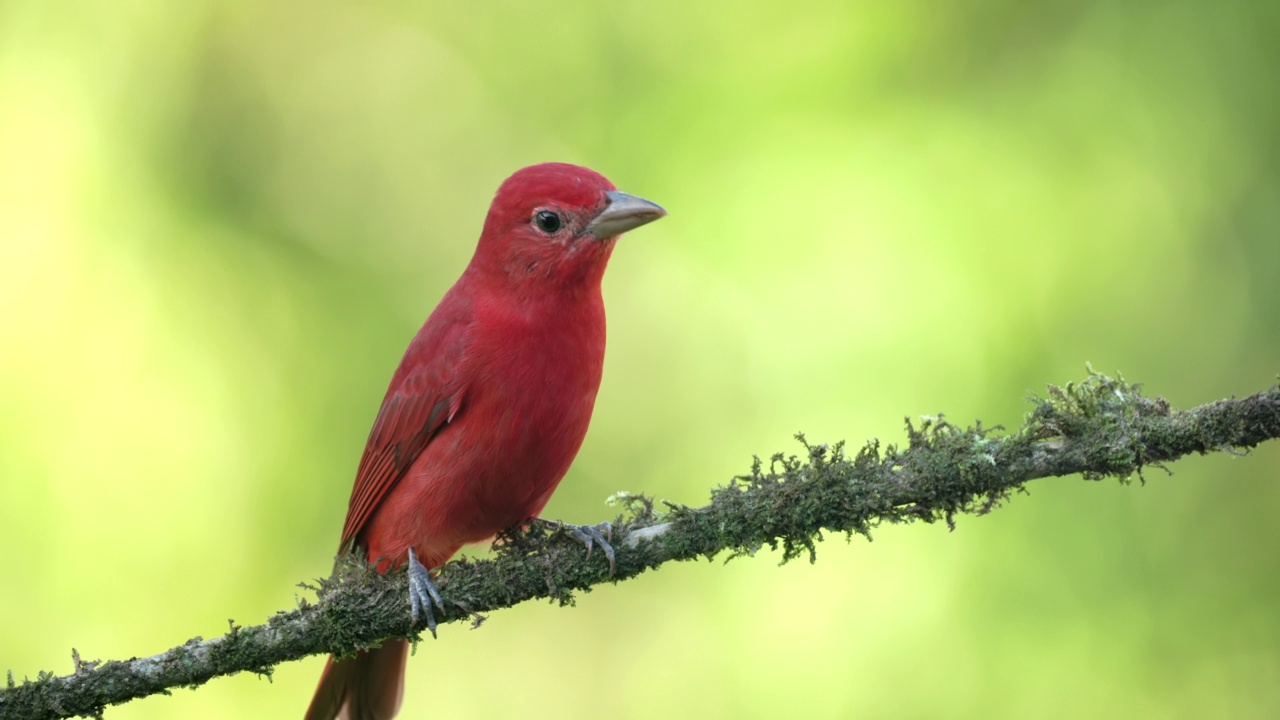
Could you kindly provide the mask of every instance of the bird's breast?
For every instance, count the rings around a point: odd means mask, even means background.
[[[435,542],[443,532],[451,545],[482,541],[539,513],[569,468],[585,437],[601,379],[605,341],[603,310],[589,307],[524,317],[506,317],[481,323],[470,339],[468,354],[476,372],[464,391],[460,412],[425,449],[405,479],[421,501],[416,533]]]

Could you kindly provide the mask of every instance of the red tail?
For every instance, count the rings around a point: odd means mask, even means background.
[[[360,653],[354,658],[335,662],[330,656],[304,720],[390,720],[398,711],[403,697],[405,668],[409,646],[407,640],[386,640],[380,648]]]

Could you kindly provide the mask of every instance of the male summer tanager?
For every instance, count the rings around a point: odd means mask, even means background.
[[[602,276],[618,235],[666,215],[657,204],[617,191],[606,178],[586,168],[556,162],[523,168],[502,183],[490,207],[474,256],[410,343],[390,383],[360,461],[341,538],[340,552],[358,551],[384,571],[408,565],[414,615],[424,612],[434,633],[431,605],[441,605],[428,571],[442,565],[464,544],[481,541],[537,516],[568,469],[586,434],[601,377],[605,343],[605,317],[601,291]],[[329,660],[306,716],[307,720],[380,720],[394,717],[402,700],[408,643],[397,639],[343,661]],[[603,542],[598,531],[582,527],[577,536]]]

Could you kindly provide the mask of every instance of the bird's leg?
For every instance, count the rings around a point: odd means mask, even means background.
[[[411,547],[408,551],[408,564],[407,569],[411,607],[412,625],[417,626],[420,613],[425,614],[427,628],[435,639],[437,624],[431,607],[433,603],[443,613],[445,609],[442,598],[427,569],[416,557],[414,551]]]
[[[616,558],[614,550],[610,543],[612,528],[610,523],[606,521],[595,525],[573,525],[558,521],[535,518],[535,520],[558,530],[563,530],[571,537],[585,545],[589,560],[594,546],[599,545],[609,564],[610,576],[614,574],[616,567]]]

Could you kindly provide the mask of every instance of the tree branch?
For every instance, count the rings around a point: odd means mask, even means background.
[[[960,428],[938,417],[907,423],[908,446],[882,448],[875,439],[850,457],[841,445],[805,445],[806,457],[775,455],[767,462],[757,459],[750,473],[712,491],[710,504],[697,508],[669,505],[660,512],[644,497],[621,494],[615,498],[626,510],[612,526],[618,564],[612,577],[600,552],[586,558],[579,543],[541,525],[505,535],[495,559],[453,561],[444,567],[439,583],[449,609],[436,617],[441,622],[482,619],[476,614],[543,597],[571,604],[574,591],[630,578],[670,561],[714,556],[727,549],[735,556],[750,555],[763,546],[782,547],[784,561],[807,554],[812,562],[822,530],[867,535],[880,522],[944,521],[952,525],[955,514],[990,512],[1030,479],[1080,474],[1091,481],[1114,476],[1127,483],[1133,474],[1192,453],[1246,449],[1280,436],[1280,388],[1274,387],[1246,398],[1223,400],[1181,412],[1171,411],[1165,400],[1142,397],[1137,386],[1091,372],[1089,379],[1031,399],[1033,408],[1017,431],[1004,435],[982,427]],[[269,675],[274,664],[322,653],[347,655],[393,636],[417,639],[420,628],[410,628],[405,573],[376,574],[360,560],[340,559],[332,577],[318,583],[318,600],[275,615],[258,627],[232,627],[227,635],[206,641],[198,637],[159,655],[122,661],[84,662],[73,650],[74,674],[59,676],[42,671],[37,678],[0,689],[0,720],[101,716],[104,707],[245,670]]]

